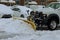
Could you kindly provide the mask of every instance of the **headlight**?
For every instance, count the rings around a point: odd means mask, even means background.
[[[44,17],[47,17],[47,14],[43,14]]]

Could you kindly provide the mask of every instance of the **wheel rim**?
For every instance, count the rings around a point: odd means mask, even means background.
[[[49,28],[54,29],[55,29],[57,25],[55,21],[51,21],[51,25],[50,23],[51,27]]]

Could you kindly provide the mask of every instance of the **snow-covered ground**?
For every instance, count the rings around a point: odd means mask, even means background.
[[[13,11],[7,6],[6,5],[0,4],[0,14],[13,14]]]
[[[0,40],[60,40],[60,30],[50,31],[44,31],[46,30],[40,31],[35,31],[32,29],[30,24],[26,23],[25,22],[21,20],[17,20],[16,18],[16,20],[11,18],[9,19],[0,19]]]

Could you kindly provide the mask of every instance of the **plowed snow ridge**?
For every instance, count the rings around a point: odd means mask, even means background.
[[[50,31],[36,31],[36,32],[32,29],[30,24],[23,22],[25,21],[19,20],[13,20],[12,18],[10,19],[0,19],[0,40],[60,40],[60,30]]]

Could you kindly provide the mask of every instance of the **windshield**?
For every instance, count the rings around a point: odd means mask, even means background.
[[[56,9],[60,7],[60,3],[51,3],[45,7],[50,7]]]
[[[56,3],[51,3],[45,7],[49,7],[53,8],[55,4]]]

